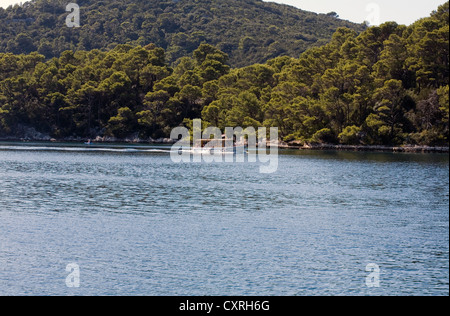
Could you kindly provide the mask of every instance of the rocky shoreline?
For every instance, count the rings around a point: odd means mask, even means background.
[[[275,146],[281,149],[300,150],[328,150],[337,151],[374,152],[416,153],[449,153],[449,147],[418,146],[418,145],[389,146],[373,145],[346,145],[324,144],[289,144],[282,142],[267,143],[267,147]],[[150,139],[141,139],[136,137],[121,139],[110,137],[98,137],[91,140],[92,144],[110,144],[117,143],[140,144],[154,144],[167,145],[174,144],[176,141],[169,138]],[[61,139],[56,139],[46,135],[32,135],[36,137],[26,137],[22,138],[14,137],[0,137],[0,141],[9,142],[34,142],[73,143],[85,143],[87,139],[79,137],[68,137]]]
[[[89,139],[80,137],[66,137],[58,139],[52,137],[48,135],[40,133],[36,131],[28,131],[25,135],[21,136],[14,136],[0,137],[0,141],[15,142],[37,142],[74,143],[84,143],[90,141],[93,143],[123,143],[146,144],[172,144],[176,142],[168,138],[162,138],[154,139],[150,138],[146,139],[142,139],[138,137],[130,137],[122,139],[111,137],[103,136],[105,137],[98,136],[94,138]]]
[[[294,142],[288,143],[277,141],[275,142],[268,142],[267,147],[275,146],[281,149],[302,150],[325,150],[342,151],[377,152],[432,153],[449,153],[449,147],[440,147],[411,145],[395,146],[365,145],[347,145],[325,144],[302,144]],[[23,128],[19,136],[0,137],[0,141],[15,142],[54,142],[83,143],[89,141],[85,138],[77,137],[67,137],[60,139],[56,139],[41,133],[32,128]],[[155,139],[151,138],[145,139],[138,138],[138,134],[124,139],[120,139],[113,137],[101,136],[91,139],[92,144],[113,143],[146,144],[163,144],[168,145],[173,144],[177,141],[169,138],[163,138]]]

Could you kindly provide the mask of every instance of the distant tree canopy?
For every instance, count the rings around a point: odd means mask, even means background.
[[[181,125],[190,126],[194,118],[202,118],[205,124],[223,128],[228,126],[255,127],[278,127],[283,141],[327,143],[396,145],[406,144],[448,145],[449,119],[449,2],[430,15],[407,27],[392,22],[369,28],[360,34],[352,29],[339,27],[328,44],[309,49],[298,58],[282,56],[241,68],[230,68],[228,54],[210,44],[201,44],[190,54],[184,55],[173,64],[168,62],[166,50],[156,45],[118,45],[109,51],[93,50],[65,51],[58,57],[47,61],[43,55],[35,52],[27,54],[0,53],[0,136],[17,135],[21,126],[28,126],[57,138],[75,136],[88,138],[107,135],[122,138],[134,135],[141,137],[168,137],[172,128]]]
[[[337,19],[333,16],[308,12],[289,6],[255,0],[228,0],[224,1],[206,0],[110,0],[106,1],[82,0],[73,1],[80,5],[80,28],[70,29],[65,26],[65,20],[68,14],[65,10],[68,0],[32,0],[21,6],[15,5],[5,10],[0,8],[0,52],[9,52],[17,54],[37,51],[47,58],[59,57],[64,50],[74,50],[110,49],[120,44],[127,44],[144,46],[152,42],[165,50],[168,63],[189,55],[201,44],[206,43],[217,47],[230,56],[229,63],[235,68],[263,62],[281,55],[297,57],[310,47],[324,45],[339,27],[347,27],[361,32],[366,27]]]

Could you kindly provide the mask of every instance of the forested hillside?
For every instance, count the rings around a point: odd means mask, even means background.
[[[21,6],[16,5],[5,10],[0,7],[0,52],[29,53],[36,51],[48,58],[60,56],[64,50],[112,49],[119,44],[144,45],[152,43],[165,49],[167,61],[172,62],[181,57],[189,55],[202,43],[211,44],[229,55],[229,63],[235,67],[246,66],[267,61],[269,59],[283,55],[297,57],[308,48],[326,44],[338,27],[346,27],[361,31],[366,27],[338,19],[335,14],[321,15],[305,11],[289,6],[255,0],[112,0],[104,1],[84,0],[70,1],[80,4],[80,28],[67,28],[64,23],[68,13],[64,10],[69,1],[61,0],[32,0]]]
[[[228,126],[279,126],[281,139],[288,141],[327,143],[396,145],[401,144],[448,145],[449,111],[449,2],[427,17],[407,27],[392,22],[370,28],[360,34],[349,28],[339,28],[328,44],[310,49],[297,58],[281,56],[262,63],[240,68],[231,68],[228,63],[229,56],[214,46],[202,44],[193,53],[178,60],[172,68],[169,63],[166,50],[153,44],[144,46],[119,45],[109,51],[95,50],[62,53],[59,57],[46,61],[44,55],[33,53],[24,55],[0,54],[0,135],[19,135],[23,127],[32,127],[55,138],[110,136],[121,138],[134,135],[144,138],[167,137],[173,127],[183,124],[189,126],[192,119],[201,117],[204,122],[222,128]]]

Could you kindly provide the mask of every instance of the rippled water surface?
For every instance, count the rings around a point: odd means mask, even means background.
[[[85,149],[71,145],[21,144],[3,143],[0,147],[0,295],[449,295],[449,155],[284,151],[280,152],[278,172],[272,174],[260,174],[258,164],[252,163],[173,163],[165,147],[137,147],[109,146]],[[66,265],[76,263],[80,269],[80,287],[66,287]],[[368,287],[366,266],[372,262],[380,267],[380,287]]]

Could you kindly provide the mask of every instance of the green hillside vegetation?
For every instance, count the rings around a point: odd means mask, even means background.
[[[33,0],[21,6],[17,5],[4,10],[0,7],[0,52],[9,52],[17,54],[36,51],[48,58],[60,56],[63,51],[72,50],[112,49],[119,44],[126,44],[143,46],[153,43],[165,49],[167,61],[172,62],[181,57],[191,55],[198,46],[203,43],[211,44],[229,55],[229,63],[235,67],[247,66],[256,63],[263,63],[269,59],[283,55],[297,57],[308,48],[325,44],[339,27],[346,27],[361,31],[366,27],[338,19],[335,15],[317,14],[300,10],[290,6],[253,0],[111,0],[105,1],[83,0],[71,1],[78,3],[80,7],[81,27],[74,29],[65,28],[65,20],[68,14],[65,9],[68,2],[61,0]]]
[[[190,126],[192,119],[202,118],[206,125],[247,127],[278,126],[282,140],[315,143],[390,145],[412,144],[429,145],[448,145],[449,113],[449,2],[427,17],[407,27],[392,22],[370,28],[360,34],[349,28],[338,28],[328,44],[310,49],[297,58],[280,56],[266,62],[239,68],[229,67],[229,55],[214,46],[202,44],[190,55],[180,58],[173,66],[168,62],[166,50],[153,44],[145,46],[119,45],[109,51],[96,50],[84,51],[65,51],[59,57],[46,61],[43,55],[36,53],[17,55],[10,53],[0,53],[0,136],[17,135],[25,125],[56,138],[110,136],[122,138],[135,134],[142,138],[167,137],[173,127],[181,125]]]

